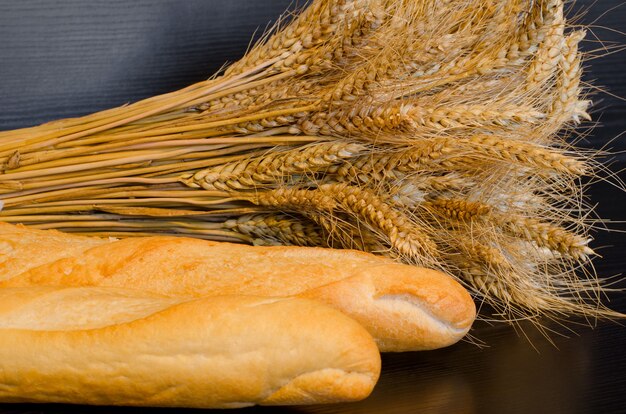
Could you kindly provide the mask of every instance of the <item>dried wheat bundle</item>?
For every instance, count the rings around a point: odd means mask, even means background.
[[[456,276],[507,320],[545,315],[558,319],[569,314],[618,317],[598,301],[604,289],[585,264],[594,253],[589,246],[589,207],[584,202],[580,176],[594,174],[592,158],[567,142],[575,125],[588,117],[578,46],[585,34],[566,25],[563,0],[315,0],[308,8],[261,41],[246,56],[215,77],[187,88],[115,109],[20,130],[0,132],[0,198],[4,204],[1,220],[92,235],[123,237],[156,234],[170,234],[258,244],[284,244],[356,248],[447,271]]]

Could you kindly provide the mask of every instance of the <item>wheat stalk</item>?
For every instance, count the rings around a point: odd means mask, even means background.
[[[590,155],[567,143],[567,132],[589,116],[581,82],[583,56],[578,49],[584,30],[569,31],[562,0],[423,0],[315,0],[294,18],[283,20],[241,59],[217,76],[184,89],[87,116],[0,133],[0,199],[5,204],[0,216],[5,221],[86,234],[125,237],[156,234],[180,235],[257,244],[287,244],[355,248],[452,273],[505,319],[575,313],[587,316],[618,316],[597,304],[604,287],[590,275],[578,276],[593,254],[580,176],[592,174]]]

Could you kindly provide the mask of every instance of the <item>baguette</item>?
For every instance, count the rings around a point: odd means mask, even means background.
[[[111,242],[107,239],[92,237],[86,237],[55,231],[44,231],[31,229],[20,225],[12,225],[0,222],[0,281],[11,278],[22,273],[27,270],[38,266],[47,264],[63,258],[76,256],[93,247]]]
[[[170,298],[129,289],[29,287],[0,289],[0,402],[48,402],[104,405],[209,408],[234,408],[255,405],[309,404],[360,400],[370,394],[379,376],[380,356],[372,338],[360,325],[338,311],[314,301],[294,298],[274,298],[227,296],[191,299]]]
[[[4,224],[0,228],[0,241],[11,244],[16,236],[21,238],[16,248],[4,257],[4,273],[0,267],[0,287],[49,285],[60,286],[104,286],[139,289],[173,297],[191,297],[219,295],[297,296],[322,301],[342,311],[362,324],[375,338],[381,351],[410,351],[435,349],[453,344],[466,335],[476,315],[475,305],[466,290],[452,278],[440,272],[396,263],[389,259],[357,251],[294,247],[257,247],[177,237],[142,237],[96,243],[79,252],[75,250],[61,258],[55,252],[49,262],[42,265],[40,257],[31,267],[21,259],[23,248],[31,249],[29,255],[48,256],[45,238],[48,234],[55,239],[62,237],[60,232],[38,230]],[[20,261],[18,266],[11,264],[14,259]],[[87,243],[93,238],[83,237]],[[33,239],[32,244],[23,240]]]

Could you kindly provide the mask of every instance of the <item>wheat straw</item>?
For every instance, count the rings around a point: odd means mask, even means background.
[[[184,89],[87,116],[0,133],[0,200],[4,205],[0,217],[11,222],[100,236],[127,237],[162,234],[257,244],[285,244],[359,249],[446,271],[465,283],[479,299],[493,306],[496,315],[507,320],[576,314],[592,317],[618,317],[599,303],[604,288],[587,265],[594,251],[590,247],[591,208],[585,204],[580,177],[593,174],[591,153],[576,149],[568,139],[575,126],[590,117],[581,79],[584,55],[578,49],[586,31],[572,31],[565,18],[563,0],[423,0],[314,0],[307,9],[278,23],[247,55],[217,76]]]

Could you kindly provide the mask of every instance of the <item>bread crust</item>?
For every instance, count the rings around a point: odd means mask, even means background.
[[[0,402],[50,402],[107,405],[212,408],[234,408],[252,405],[301,404],[353,401],[365,398],[372,391],[380,372],[380,357],[373,339],[360,325],[340,312],[317,302],[298,298],[270,298],[235,296],[176,299],[124,289],[100,288],[59,288],[31,287],[2,289],[0,298],[14,297],[13,304],[0,307]],[[14,319],[16,312],[28,314],[28,318]],[[68,304],[80,304],[79,315]],[[101,305],[107,301],[110,305],[103,310]]]
[[[106,239],[92,237],[88,238],[64,233],[54,230],[43,230],[32,229],[22,225],[16,225],[0,222],[0,281],[12,278],[31,268],[50,263],[62,258],[76,256],[92,247],[111,242]]]
[[[359,321],[373,335],[382,351],[391,352],[435,349],[453,344],[465,336],[476,316],[475,305],[466,290],[449,276],[440,272],[396,263],[389,259],[357,251],[283,246],[273,247],[251,246],[175,237],[147,237],[99,243],[81,252],[25,269],[22,273],[0,281],[0,287],[51,285],[74,286],[103,286],[138,289],[173,297],[194,297],[212,295],[298,296],[322,301],[342,311]],[[47,232],[25,228],[24,237],[34,237],[40,242]],[[45,245],[23,244],[45,255]],[[0,226],[0,240],[10,239],[15,233],[3,234],[4,226]]]

